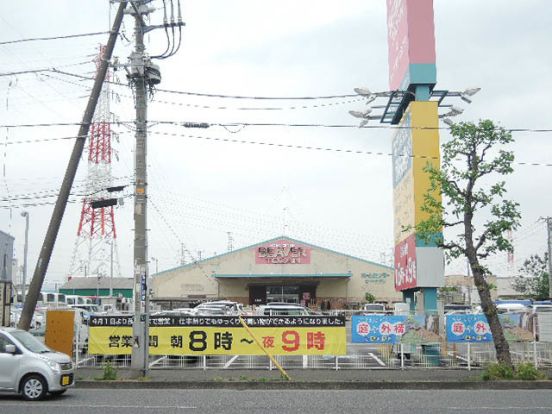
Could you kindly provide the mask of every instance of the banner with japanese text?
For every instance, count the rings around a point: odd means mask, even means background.
[[[385,315],[372,314],[368,315],[353,315],[351,324],[352,332],[352,343],[392,344],[401,343],[406,344],[422,344],[437,343],[441,340],[436,332],[436,317],[433,315]]]
[[[352,328],[352,343],[359,343],[394,344],[400,342],[400,338],[405,332],[405,322],[408,316],[367,315],[365,316],[353,315],[351,324]]]
[[[241,324],[239,318],[230,316],[212,317],[193,317],[158,316],[150,318],[149,339],[149,355],[264,355],[263,349],[259,348],[255,340],[259,342],[266,352],[273,355],[346,355],[346,330],[344,317],[316,316],[293,317],[289,316],[275,317],[261,316],[245,317],[244,320],[255,337],[254,339]],[[89,347],[89,354],[116,355],[131,354],[132,342],[132,318],[92,316],[90,320]]]
[[[492,341],[492,336],[489,325],[484,314],[462,314],[454,315],[446,315],[446,326],[447,342],[488,342]]]
[[[487,319],[484,314],[461,314],[457,315],[447,315],[446,322],[447,342],[489,342],[493,340],[489,325]],[[526,342],[534,340],[534,333],[530,330],[533,324],[532,316],[529,312],[509,313],[499,314],[499,320],[503,329],[504,335],[507,341],[524,341]]]

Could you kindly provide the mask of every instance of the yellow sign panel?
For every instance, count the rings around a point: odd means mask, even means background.
[[[75,313],[73,310],[49,310],[46,314],[46,320],[45,343],[48,347],[71,356],[73,353],[73,345]]]
[[[254,339],[240,323],[238,317],[174,318],[154,319],[149,330],[149,355],[265,355],[264,351],[256,344]],[[251,331],[266,352],[273,355],[346,355],[346,331],[344,317],[285,317],[250,317],[246,319]],[[133,343],[132,326],[110,326],[91,320],[89,339],[89,354],[118,355],[131,354]]]
[[[413,160],[414,190],[415,218],[416,225],[428,218],[427,214],[420,209],[424,204],[424,197],[430,187],[430,182],[428,173],[423,171],[429,163],[438,168],[440,167],[440,159],[439,136],[438,128],[439,124],[438,111],[438,102],[434,101],[415,101],[410,103],[409,110],[411,116]],[[440,193],[433,194],[437,200],[441,199]]]

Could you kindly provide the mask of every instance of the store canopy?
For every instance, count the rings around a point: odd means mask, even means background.
[[[299,274],[279,274],[275,273],[265,274],[248,274],[244,273],[234,274],[216,274],[216,272],[213,276],[219,279],[269,279],[296,278],[315,278],[319,279],[330,278],[349,278],[353,275],[350,273],[321,273]]]

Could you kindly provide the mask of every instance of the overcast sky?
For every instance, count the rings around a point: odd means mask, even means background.
[[[305,100],[262,100],[201,97],[157,91],[149,105],[150,132],[148,144],[149,208],[149,256],[157,258],[160,271],[177,266],[183,242],[188,260],[226,252],[230,231],[235,249],[285,234],[310,243],[379,262],[389,260],[393,245],[391,163],[391,129],[296,127],[215,127],[199,130],[159,124],[154,121],[201,121],[217,123],[357,124],[347,110],[365,108],[364,101],[352,98]],[[209,94],[282,97],[344,95],[363,85],[374,91],[388,91],[386,8],[384,0],[302,1],[265,1],[182,0],[183,19],[182,44],[177,56],[157,62],[162,70],[162,89]],[[483,88],[470,105],[452,101],[466,110],[457,120],[472,121],[487,117],[507,128],[552,129],[548,105],[552,81],[552,56],[549,51],[552,34],[552,2],[544,0],[504,1],[496,0],[434,0],[438,88],[459,91],[475,86]],[[40,139],[76,136],[79,126],[0,128],[0,229],[15,236],[15,254],[22,263],[24,222],[19,212],[30,211],[29,275],[33,272],[63,173],[74,141]],[[80,122],[92,81],[49,72],[0,76],[0,125]],[[0,20],[0,42],[27,38],[107,31],[116,8],[105,1],[51,1],[23,0],[4,4]],[[509,197],[522,204],[522,228],[514,234],[516,269],[528,255],[546,251],[546,231],[540,217],[552,215],[552,167],[516,165],[515,172],[508,180]],[[108,39],[104,36],[0,45],[0,73],[52,68],[88,77],[94,76],[96,47]],[[117,94],[110,107],[123,123],[116,127],[120,141],[114,143],[119,160],[112,165],[116,183],[132,184],[134,136],[126,122],[133,119],[132,95],[122,71],[118,72],[122,85],[111,87]],[[67,209],[47,275],[48,287],[65,281],[72,258],[81,206],[76,195]],[[551,163],[552,133],[514,133],[516,162]],[[125,198],[126,204],[116,210],[120,267],[124,276],[132,276],[133,211],[131,198]],[[155,31],[146,36],[147,51],[155,55],[166,49],[164,32]],[[87,162],[81,162],[73,194],[82,194],[86,186]],[[509,272],[505,254],[491,259],[490,266],[501,276]],[[131,50],[129,42],[119,38],[115,53],[124,63]],[[359,150],[361,154],[302,149],[298,146]],[[447,273],[465,272],[465,264],[457,262],[447,267]],[[132,18],[125,17],[125,36],[132,41]],[[151,24],[162,23],[162,9],[151,15]],[[287,144],[286,148],[235,141]],[[162,8],[161,0],[152,3]]]

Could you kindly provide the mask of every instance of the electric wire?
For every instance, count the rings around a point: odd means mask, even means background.
[[[8,41],[4,41],[0,42],[0,45],[4,45],[36,41],[46,41],[64,39],[78,38],[83,37],[96,36],[106,34],[111,34],[111,31],[103,31],[101,32],[96,32],[76,34],[47,37],[43,37],[29,38],[12,40]]]

